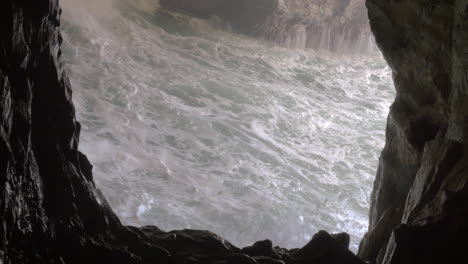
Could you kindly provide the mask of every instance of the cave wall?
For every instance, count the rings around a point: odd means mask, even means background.
[[[137,228],[123,226],[93,182],[92,167],[85,155],[78,151],[80,131],[80,125],[75,118],[75,111],[72,101],[72,91],[68,77],[61,60],[60,46],[62,39],[59,29],[61,11],[58,0],[38,0],[34,1],[14,0],[2,0],[0,7],[0,84],[0,264],[81,264],[85,263],[94,264],[168,263],[170,253],[158,246],[163,242],[154,243]]]
[[[392,70],[397,96],[390,110],[386,132],[386,144],[382,153],[371,199],[370,222],[369,231],[361,243],[359,254],[363,259],[385,263],[453,263],[458,259],[464,263],[468,258],[461,253],[468,251],[468,243],[461,238],[467,236],[468,207],[465,203],[468,197],[468,162],[466,141],[468,118],[467,98],[468,80],[467,64],[468,32],[468,1],[464,0],[402,0],[398,1],[378,0],[367,0],[370,23],[378,45]]]
[[[97,235],[121,224],[117,218],[107,206],[96,190],[92,181],[91,166],[85,156],[78,151],[80,124],[76,122],[69,81],[61,63],[59,46],[62,40],[58,30],[60,11],[57,0],[35,1],[34,6],[25,1],[0,1],[0,16],[2,20],[0,27],[0,112],[1,119],[0,130],[0,192],[2,196],[0,200],[0,259],[7,263],[22,263],[24,258],[33,263],[61,263],[56,253],[48,248],[62,248],[59,242],[68,239],[67,235],[73,233],[78,237],[85,234]]]
[[[335,52],[367,52],[375,49],[372,33],[369,28],[364,0],[324,0],[314,1],[292,0],[241,0],[237,1],[225,0],[161,0],[160,4],[163,8],[187,13],[204,18],[215,16],[221,17],[230,23],[235,30],[255,37],[259,37],[273,42],[284,47],[304,49],[327,50]]]

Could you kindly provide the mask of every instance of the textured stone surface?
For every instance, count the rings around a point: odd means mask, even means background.
[[[323,231],[318,232],[308,244],[296,252],[291,255],[292,263],[302,263],[331,264],[349,263],[350,264],[359,264],[364,263],[355,256],[343,245],[329,234]]]
[[[386,144],[381,156],[379,168],[372,195],[369,232],[362,242],[359,253],[362,258],[380,263],[453,263],[456,258],[460,259],[457,263],[467,262],[467,257],[462,254],[468,250],[468,243],[461,240],[468,235],[468,229],[463,223],[468,222],[467,190],[468,170],[467,143],[466,139],[468,119],[467,96],[468,1],[464,0],[402,0],[398,1],[378,0],[367,0],[371,28],[375,35],[377,43],[393,71],[397,96],[388,118]]]
[[[213,16],[222,17],[231,23],[236,30],[255,36],[265,38],[285,47],[298,48],[326,49],[337,52],[349,51],[358,52],[366,52],[373,48],[372,34],[369,29],[364,0],[321,0],[315,1],[293,0],[241,0],[237,1],[225,0],[160,0],[161,6],[168,9],[185,12],[198,16],[206,18]]]
[[[58,31],[60,9],[56,1],[36,1],[33,5],[25,1],[1,1],[0,6],[0,16],[2,20],[0,27],[0,111],[1,115],[0,138],[0,191],[2,195],[0,202],[0,250],[6,262],[20,263],[21,255],[37,256],[36,263],[41,263],[43,257],[48,258],[47,263],[60,262],[49,248],[54,246],[61,247],[60,241],[71,231],[79,236],[84,233],[97,235],[121,224],[95,190],[89,174],[89,163],[84,155],[77,152],[80,125],[75,121],[74,110],[71,100],[71,91],[68,79],[60,62],[60,47],[61,37]],[[39,244],[33,245],[33,240]]]

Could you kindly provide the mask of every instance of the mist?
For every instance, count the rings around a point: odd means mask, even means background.
[[[236,24],[221,15],[205,18],[160,7],[157,1],[90,1],[62,0],[63,18],[64,54],[73,87],[78,119],[82,124],[82,151],[87,154],[93,164],[96,183],[124,223],[134,225],[156,225],[165,230],[189,228],[211,230],[241,247],[269,237],[274,244],[289,248],[303,246],[319,229],[334,232],[347,231],[352,237],[351,248],[356,252],[358,242],[367,230],[369,198],[379,155],[384,143],[384,127],[389,105],[394,98],[390,72],[380,54],[370,52],[346,54],[291,45],[294,35],[279,34],[277,39],[266,35],[245,34],[236,30]],[[331,36],[333,27],[329,27],[316,39],[302,42],[327,48],[357,46],[356,51],[371,50],[362,32],[362,40]],[[220,23],[232,26],[219,27]],[[334,40],[342,42],[334,46]]]

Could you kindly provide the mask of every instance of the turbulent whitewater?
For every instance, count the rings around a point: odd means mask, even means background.
[[[384,144],[384,128],[389,106],[394,97],[389,69],[379,55],[339,57],[310,51],[286,49],[233,33],[217,18],[202,20],[183,15],[154,10],[152,6],[122,5],[113,8],[110,3],[96,2],[92,8],[79,6],[68,0],[65,4],[62,32],[64,37],[64,54],[74,90],[74,100],[82,127],[81,146],[94,165],[95,180],[114,210],[127,225],[156,225],[165,230],[189,228],[211,230],[241,247],[268,237],[276,245],[289,248],[302,246],[321,228],[330,232],[347,231],[352,237],[351,249],[356,250],[358,241],[367,230],[369,199],[380,151]]]

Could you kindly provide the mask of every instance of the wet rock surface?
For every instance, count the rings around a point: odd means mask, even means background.
[[[363,263],[346,247],[342,244],[340,240],[336,240],[333,236],[324,231],[317,233],[307,245],[300,249],[294,250],[288,250],[273,246],[270,240],[258,241],[251,246],[240,249],[234,246],[220,237],[208,231],[194,230],[184,230],[164,232],[153,226],[148,226],[140,228],[141,233],[143,233],[152,244],[157,245],[171,252],[171,263],[254,263],[277,264],[336,263]]]
[[[371,27],[377,42],[393,72],[397,96],[388,118],[386,144],[382,154],[371,200],[370,223],[369,232],[363,240],[359,252],[361,258],[379,263],[466,263],[468,258],[461,253],[468,249],[468,243],[460,240],[468,234],[466,225],[468,208],[465,203],[467,195],[466,181],[468,180],[466,128],[468,76],[467,68],[468,28],[468,1],[418,1],[405,1],[367,0]]]

